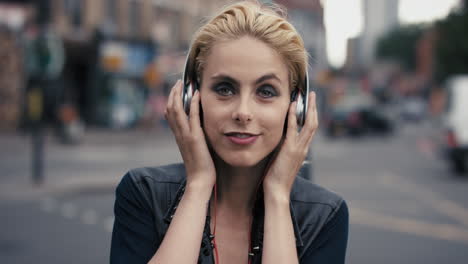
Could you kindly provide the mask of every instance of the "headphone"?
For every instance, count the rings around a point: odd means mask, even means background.
[[[190,49],[186,58],[184,71],[183,74],[183,91],[182,95],[183,107],[187,115],[189,114],[190,110],[190,105],[194,92],[199,89],[198,82],[195,77],[195,70],[190,71],[190,64],[189,57],[191,53]],[[297,101],[296,113],[297,123],[300,129],[304,125],[306,118],[306,114],[308,105],[309,83],[309,79],[308,72],[307,67],[305,72],[304,89],[301,90],[298,86],[295,88],[291,94],[290,102]]]

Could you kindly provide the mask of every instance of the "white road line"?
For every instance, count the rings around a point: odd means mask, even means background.
[[[81,215],[81,220],[84,224],[89,225],[93,225],[97,224],[98,220],[98,216],[96,212],[96,211],[89,209],[87,210],[85,210]]]
[[[78,209],[76,205],[70,202],[66,202],[61,205],[58,201],[53,198],[48,197],[44,199],[40,202],[40,208],[44,211],[50,213],[56,210],[59,210],[62,216],[67,219],[71,219],[75,218],[79,216],[81,222],[86,225],[95,225],[99,223],[100,219],[97,212],[95,210],[89,209],[84,210],[82,214],[78,216]],[[110,216],[103,219],[103,226],[106,232],[112,232],[114,223],[114,216]]]
[[[393,173],[387,171],[380,175],[381,181],[384,185],[393,189],[397,189],[415,197],[420,201],[425,203],[430,206],[437,211],[457,221],[461,224],[468,228],[468,209],[450,200],[444,198],[439,195],[435,192],[428,189],[423,188],[413,183],[403,180],[403,178]]]
[[[468,245],[468,230],[453,225],[445,224],[437,224],[424,222],[408,218],[394,217],[372,212],[362,209],[354,207],[350,207],[350,221],[354,224],[372,226],[381,229],[398,232],[439,239],[464,243]]]
[[[70,203],[64,203],[61,208],[61,212],[62,216],[68,219],[72,219],[76,217],[77,215],[77,208],[74,204]]]
[[[41,210],[42,210],[46,212],[50,213],[57,209],[59,205],[58,206],[58,202],[54,199],[49,197],[47,198],[43,198],[45,199],[41,200],[40,205]]]
[[[324,148],[322,152],[322,150],[317,150],[317,153],[314,153],[313,156],[314,158],[315,156],[327,159],[337,159],[343,157],[345,154],[346,156],[346,150],[342,149],[330,148]]]
[[[432,160],[437,158],[435,151],[435,146],[426,138],[421,138],[417,140],[417,146],[420,152],[427,158]]]
[[[114,223],[114,218],[115,217],[111,216],[109,217],[108,217],[104,220],[103,225],[104,225],[104,229],[108,232],[112,232]]]

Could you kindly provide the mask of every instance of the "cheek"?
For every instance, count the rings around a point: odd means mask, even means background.
[[[218,128],[220,128],[222,124],[219,121],[227,119],[223,116],[226,114],[222,112],[223,108],[219,108],[218,106],[214,105],[211,100],[202,101],[203,108],[203,112],[202,125],[205,133],[208,139],[212,144],[216,139],[216,137],[219,133]]]
[[[279,141],[283,135],[285,127],[286,118],[288,110],[288,106],[286,105],[282,105],[284,106],[278,107],[274,110],[266,112],[263,116],[264,123],[267,128],[270,132],[272,136],[275,141]]]
[[[204,113],[203,123],[203,127],[206,135],[211,144],[214,139],[215,134],[216,135],[215,129],[216,125],[216,120],[211,114],[213,113],[207,112],[209,113]]]

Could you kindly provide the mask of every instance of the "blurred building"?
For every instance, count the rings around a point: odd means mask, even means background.
[[[81,118],[88,124],[123,127],[134,125],[143,115],[149,91],[160,85],[160,78],[154,78],[158,75],[149,71],[157,71],[155,62],[165,54],[184,54],[193,33],[203,18],[226,1],[206,0],[185,1],[181,0],[44,0],[48,9],[48,22],[64,41],[66,62],[56,97],[60,104],[75,108]]]
[[[416,44],[416,74],[427,81],[432,81],[435,59],[435,53],[434,53],[437,37],[436,29],[430,28],[424,32]]]
[[[347,40],[346,53],[346,57],[345,61],[344,68],[347,72],[358,71],[361,69],[363,63],[362,60],[361,49],[362,43],[361,45],[362,40],[361,36],[356,36],[358,37],[350,38]]]
[[[361,62],[364,67],[371,67],[375,60],[375,48],[378,38],[390,30],[398,25],[398,16],[399,0],[363,0],[363,6],[364,26],[360,43],[360,50]]]
[[[148,97],[154,89],[160,89],[166,76],[179,76],[183,69],[183,60],[193,33],[213,11],[232,1],[228,0],[40,0],[10,0],[30,11],[28,16],[17,16],[18,12],[10,12],[8,23],[14,26],[20,34],[38,18],[58,35],[63,42],[65,63],[60,77],[49,90],[55,108],[48,111],[53,114],[52,119],[59,119],[64,116],[61,112],[73,109],[84,122],[100,126],[123,127],[134,126],[144,113]],[[293,23],[302,34],[307,48],[312,58],[310,61],[316,73],[328,66],[326,54],[325,33],[323,22],[323,10],[320,0],[264,1],[265,2],[277,2],[287,7],[289,15]]]
[[[312,66],[313,73],[319,73],[328,68],[328,63],[326,45],[326,38],[324,24],[324,11],[320,0],[276,0],[275,2],[286,7],[287,8],[288,18],[301,34],[304,40],[305,46],[309,53],[311,58],[310,63]]]
[[[4,26],[0,25],[0,57],[2,61],[0,68],[0,130],[11,130],[17,127],[19,118],[20,118],[22,89],[22,58],[20,48],[13,32]]]
[[[225,1],[203,0],[186,1],[182,0],[50,0],[53,4],[54,23],[67,39],[85,40],[91,36],[96,29],[107,35],[130,38],[150,39],[176,48],[185,45],[198,25],[201,17],[205,16]]]
[[[23,67],[23,59],[21,43],[18,35],[32,11],[30,7],[21,1],[0,1],[0,57],[2,61],[0,68],[0,130],[13,130],[18,127],[21,116],[21,110],[24,80]]]

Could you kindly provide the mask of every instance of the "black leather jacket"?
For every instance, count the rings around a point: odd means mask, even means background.
[[[148,263],[159,247],[167,230],[179,202],[185,190],[185,170],[183,164],[174,164],[161,167],[141,168],[129,171],[122,179],[116,190],[116,197],[114,209],[115,218],[112,236],[110,263]],[[344,263],[346,251],[348,232],[348,213],[346,204],[341,197],[300,177],[296,177],[292,190],[290,202],[291,214],[296,240],[296,244],[300,263]],[[263,221],[264,211],[262,199],[258,199],[254,212],[254,218],[251,235],[252,243],[251,253],[252,263],[257,264],[261,263],[261,259],[263,236]],[[209,225],[210,218],[208,214],[201,246],[198,263],[214,264]]]

